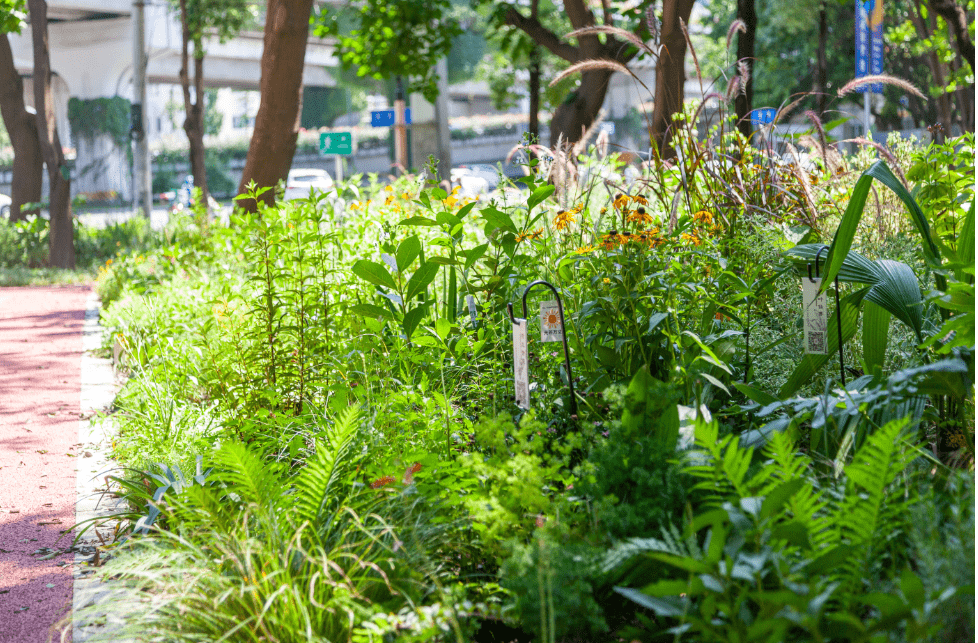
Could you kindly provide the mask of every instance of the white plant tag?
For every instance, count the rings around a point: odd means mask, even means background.
[[[516,319],[513,328],[513,348],[514,368],[515,398],[517,406],[526,409],[530,409],[529,398],[528,344],[527,333],[527,319]]]
[[[466,298],[467,305],[473,329],[477,327],[477,313],[475,301],[473,295],[467,295]]]
[[[553,342],[562,340],[562,326],[557,301],[549,301],[541,302],[540,323],[541,321],[541,342]]]
[[[825,293],[817,294],[822,280],[817,279],[802,278],[803,300],[804,342],[806,354],[817,354],[824,355],[828,353],[827,346],[828,313]]]

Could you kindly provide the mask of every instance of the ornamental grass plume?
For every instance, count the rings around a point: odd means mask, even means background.
[[[617,61],[609,59],[589,59],[573,64],[555,77],[549,84],[552,87],[567,77],[578,72],[584,72],[599,69],[603,69],[626,74],[634,76],[627,66]]]
[[[925,95],[911,83],[903,79],[889,75],[883,74],[871,75],[851,80],[837,91],[837,96],[842,97],[852,92],[861,87],[873,84],[885,84],[897,87],[922,99],[926,99]]]
[[[726,49],[729,50],[732,44],[733,38],[736,33],[746,33],[746,26],[743,20],[738,18],[730,24],[726,37]]]
[[[620,38],[629,42],[639,49],[654,55],[653,49],[646,44],[639,36],[634,33],[624,29],[608,25],[598,25],[586,27],[570,32],[566,37],[577,37],[596,34],[604,34],[614,36]]]

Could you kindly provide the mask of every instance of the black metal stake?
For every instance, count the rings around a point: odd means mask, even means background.
[[[544,280],[536,280],[527,285],[522,297],[522,310],[525,319],[527,316],[527,295],[534,286],[541,285],[545,286],[552,291],[556,299],[561,325],[561,333],[564,355],[565,369],[567,373],[570,396],[570,409],[572,415],[577,415],[577,410],[571,366],[569,356],[569,349],[566,334],[566,327],[562,303],[558,290],[551,284]],[[513,307],[511,303],[507,303],[507,310],[512,323],[516,326],[516,321],[513,314]]]
[[[834,280],[838,341],[838,347],[840,370],[840,375],[843,387],[846,383],[843,353],[843,347],[839,285],[838,277],[836,276]],[[817,252],[815,256],[815,278],[820,278],[820,256],[828,247],[823,245]],[[811,264],[807,264],[809,281],[813,281]]]

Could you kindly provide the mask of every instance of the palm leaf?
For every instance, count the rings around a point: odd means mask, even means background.
[[[925,215],[912,196],[883,161],[877,161],[860,176],[854,187],[848,204],[830,247],[822,274],[823,279],[822,290],[826,289],[829,283],[839,274],[845,260],[848,256],[874,179],[887,186],[907,205],[912,223],[924,241],[923,250],[925,259],[932,268],[941,268],[941,255]],[[944,291],[943,277],[937,287]]]

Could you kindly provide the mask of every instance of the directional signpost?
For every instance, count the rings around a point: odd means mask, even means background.
[[[856,79],[871,75],[883,74],[883,0],[855,0],[856,18],[855,22],[856,66]],[[869,134],[870,104],[870,93],[882,94],[882,84],[877,83],[871,85],[859,87],[856,91],[864,94],[864,115],[865,135]]]
[[[777,110],[773,108],[752,109],[751,116],[751,121],[754,126],[759,126],[769,124],[774,122],[777,112]]]
[[[395,112],[392,108],[387,110],[371,111],[371,126],[376,127],[389,127],[395,125]],[[411,124],[411,108],[405,108],[405,124]]]
[[[343,177],[342,164],[341,156],[348,156],[353,154],[352,136],[351,132],[323,132],[320,136],[320,151],[322,155],[334,155],[335,161],[335,181],[341,181]]]

